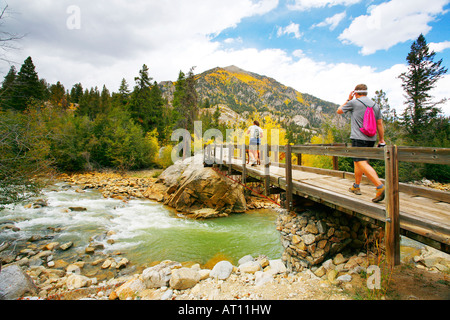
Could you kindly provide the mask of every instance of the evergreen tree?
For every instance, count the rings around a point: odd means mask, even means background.
[[[196,121],[198,117],[198,95],[195,86],[196,85],[195,76],[193,72],[195,67],[192,67],[189,72],[186,81],[186,89],[185,93],[186,93],[184,101],[187,110],[188,122],[188,129],[193,131],[194,125],[194,121]]]
[[[43,99],[44,95],[43,85],[39,80],[39,78],[32,60],[29,56],[24,62],[18,74],[17,78],[17,82],[15,96],[13,102],[13,108],[21,111],[25,110],[30,99],[35,99],[39,100]]]
[[[4,110],[12,108],[15,91],[16,81],[17,77],[17,73],[15,68],[16,67],[12,66],[9,71],[7,75],[5,76],[0,92],[0,107]]]
[[[421,34],[416,41],[412,44],[410,53],[407,56],[407,61],[409,65],[408,71],[401,74],[399,77],[403,82],[402,86],[406,94],[406,108],[403,114],[403,124],[409,135],[413,140],[423,144],[423,140],[428,135],[429,131],[433,124],[433,120],[436,119],[441,110],[436,106],[445,101],[433,102],[429,91],[436,86],[436,83],[448,70],[442,66],[442,59],[435,63],[434,60],[436,53],[430,50],[424,36]]]
[[[139,72],[139,77],[135,77],[136,84],[132,93],[129,104],[132,117],[138,121],[142,126],[145,132],[149,132],[156,128],[161,130],[163,123],[162,117],[163,113],[163,103],[162,94],[156,83],[152,86],[151,83],[152,78],[148,74],[148,67],[144,64],[142,68]]]
[[[66,109],[67,105],[67,99],[65,95],[65,89],[63,85],[62,85],[59,80],[55,85],[51,85],[50,88],[50,101],[53,105],[57,106],[59,105]]]
[[[150,92],[150,86],[152,78],[148,74],[148,67],[144,64],[142,68],[139,72],[139,76],[135,78],[136,85],[135,86],[130,99],[130,109],[133,120],[134,119],[141,124],[145,132],[148,132],[147,118],[149,110]]]
[[[120,85],[118,95],[120,102],[120,104],[124,106],[128,104],[130,95],[130,92],[127,81],[123,78]]]
[[[109,90],[107,89],[105,85],[104,85],[102,90],[100,98],[99,113],[105,114],[106,113],[111,109],[111,98]]]
[[[70,102],[75,103],[79,103],[81,98],[83,94],[83,88],[81,83],[76,83],[72,88],[70,94]]]
[[[386,94],[387,93],[382,90],[377,91],[375,92],[375,96],[373,99],[376,104],[380,107],[380,112],[381,110],[383,120],[386,122],[392,122],[397,120],[398,118],[397,117],[396,110],[391,108]]]
[[[189,131],[193,132],[194,124],[198,117],[198,97],[197,92],[195,87],[196,83],[194,74],[193,72],[194,68],[191,68],[186,78],[184,74],[181,70],[175,87],[173,105],[175,110],[176,118],[177,122],[176,123],[177,127],[184,128]]]
[[[100,108],[100,93],[97,87],[93,88],[89,89],[91,90],[86,89],[79,102],[79,107],[75,113],[79,116],[88,116],[92,121],[99,114]]]
[[[150,120],[156,128],[159,135],[159,140],[161,141],[165,140],[164,134],[164,129],[168,124],[163,118],[163,110],[165,103],[163,98],[162,93],[156,81],[155,81],[150,91],[150,103],[151,109]]]
[[[176,128],[185,128],[185,119],[184,119],[182,103],[185,95],[185,86],[186,78],[184,73],[180,70],[178,78],[175,84],[175,88],[174,95],[172,103],[173,107],[173,113],[172,117]]]

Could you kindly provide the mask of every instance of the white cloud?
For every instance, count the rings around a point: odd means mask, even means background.
[[[284,28],[280,27],[278,29],[277,33],[277,37],[280,37],[284,35],[288,35],[292,34],[294,38],[299,39],[301,38],[302,34],[300,31],[299,26],[299,24],[296,24],[292,22],[289,25]]]
[[[294,0],[292,4],[288,5],[289,10],[300,10],[298,11],[308,10],[314,8],[322,8],[328,6],[330,7],[338,5],[343,5],[347,6],[355,4],[360,2],[362,0]]]
[[[336,14],[334,16],[326,18],[325,20],[317,24],[313,24],[312,28],[317,27],[324,27],[329,26],[329,28],[332,32],[346,16],[346,12],[344,10],[344,12]]]
[[[196,66],[195,72],[199,73],[218,66],[235,65],[246,70],[271,77],[298,90],[338,104],[342,103],[357,83],[367,83],[372,94],[379,89],[386,90],[391,106],[403,110],[403,92],[398,75],[407,69],[405,65],[396,65],[386,70],[379,71],[371,67],[347,63],[329,64],[307,55],[307,51],[295,50],[292,54],[280,49],[230,49],[230,43],[243,40],[238,38],[225,40],[225,44],[211,40],[211,36],[237,25],[243,18],[269,12],[277,6],[278,0],[257,1],[242,0],[224,1],[220,0],[196,1],[175,0],[155,1],[136,0],[125,4],[125,0],[96,1],[95,5],[86,1],[78,1],[81,11],[81,30],[68,30],[66,26],[67,7],[73,1],[34,1],[16,0],[14,10],[21,13],[16,17],[15,31],[30,32],[21,42],[22,50],[16,52],[15,60],[22,63],[28,55],[32,57],[39,75],[50,83],[62,82],[68,90],[75,83],[81,82],[84,88],[106,85],[110,91],[117,91],[122,78],[126,79],[132,89],[134,78],[144,63],[149,67],[149,74],[155,81],[176,80],[179,70],[188,71],[192,66]],[[434,94],[438,100],[448,93],[450,75],[440,80]],[[301,33],[299,26],[292,22],[291,28],[283,28],[291,37]],[[4,66],[1,71],[6,74],[10,66]]]
[[[243,41],[241,37],[236,37],[238,38],[228,38],[224,40],[224,43],[229,44],[237,44],[235,43],[239,44],[243,43]]]
[[[429,48],[433,51],[438,52],[442,52],[446,49],[449,49],[450,47],[450,41],[443,41],[445,42],[435,43],[429,43]]]
[[[116,90],[123,76],[133,85],[135,75],[144,63],[149,66],[151,74],[158,74],[154,79],[158,81],[176,78],[180,69],[187,70],[193,65],[189,62],[202,53],[207,54],[217,49],[219,44],[210,42],[211,37],[226,29],[235,27],[244,18],[264,14],[278,7],[278,0],[232,0],[228,1],[216,0],[174,0],[156,1],[136,0],[131,2],[123,0],[98,0],[94,2],[87,0],[75,1],[80,13],[80,29],[71,30],[67,26],[67,21],[70,17],[66,9],[75,3],[69,0],[53,1],[49,0],[43,1],[16,0],[8,7],[17,14],[8,23],[9,32],[27,34],[20,42],[22,50],[14,53],[13,60],[21,64],[27,56],[31,56],[37,68],[38,74],[52,84],[61,79],[67,88],[80,81],[86,87],[106,84],[110,90]],[[5,64],[0,67],[0,72],[6,73],[10,66]]]
[[[450,0],[411,0],[407,1],[401,0],[392,0],[375,6],[371,6],[368,10],[369,15],[363,15],[356,18],[347,29],[345,29],[339,37],[341,41],[347,44],[352,44],[361,47],[361,54],[366,55],[372,54],[379,50],[386,50],[399,43],[414,39],[418,37],[420,33],[427,34],[431,29],[430,23],[443,11],[443,8]]]
[[[230,65],[235,65],[245,70],[268,76],[303,93],[308,93],[325,100],[338,104],[342,104],[357,84],[364,83],[368,85],[369,91],[369,96],[373,97],[376,91],[381,89],[386,92],[391,107],[396,109],[399,115],[404,109],[404,93],[401,80],[397,77],[408,69],[405,64],[397,64],[385,70],[378,70],[369,66],[361,66],[350,63],[328,63],[308,57],[302,50],[296,50],[290,55],[281,49],[274,49],[258,50],[253,48],[238,50],[215,50],[198,58],[198,73],[202,72],[217,66],[217,61],[220,61],[222,67]],[[447,75],[437,83],[437,87],[432,93],[436,102],[448,95],[448,87],[450,87],[450,75]],[[444,105],[440,106],[446,114],[450,116],[450,100]]]

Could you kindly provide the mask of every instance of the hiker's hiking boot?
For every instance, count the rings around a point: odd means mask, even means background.
[[[383,187],[379,189],[377,187],[376,192],[376,196],[373,200],[372,198],[372,202],[377,203],[383,201],[385,197],[385,186],[383,186]]]
[[[349,191],[357,195],[361,195],[362,193],[361,194],[361,189],[358,187],[354,187],[353,184],[351,188],[349,188]]]

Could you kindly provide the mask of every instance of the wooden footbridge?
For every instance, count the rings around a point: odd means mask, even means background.
[[[417,148],[390,146],[382,148],[354,148],[343,145],[312,145],[260,146],[261,165],[251,167],[246,160],[247,145],[210,145],[205,146],[204,159],[205,165],[216,166],[230,178],[237,179],[244,185],[251,183],[259,183],[263,194],[268,197],[278,193],[283,195],[280,205],[289,210],[293,209],[294,202],[293,195],[301,196],[385,227],[385,236],[386,256],[390,267],[400,264],[400,234],[421,242],[450,254],[450,192],[399,183],[398,172],[399,161],[450,165],[450,149],[436,148]],[[375,196],[375,187],[364,177],[361,187],[362,195],[356,195],[348,191],[354,179],[354,174],[338,170],[338,157],[362,157],[372,159],[385,160],[385,173],[386,199],[379,203],[374,203],[370,200]],[[333,157],[333,170],[314,168],[301,166],[302,154],[324,155]],[[292,154],[296,154],[297,164],[292,163]],[[284,164],[280,162],[279,158],[285,158]]]

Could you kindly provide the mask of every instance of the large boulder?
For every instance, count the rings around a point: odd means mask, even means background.
[[[173,289],[182,290],[183,290],[194,287],[200,280],[200,273],[196,270],[189,268],[182,268],[178,269],[174,269],[172,272],[172,275],[170,279],[170,285]]]
[[[213,169],[208,167],[203,167],[202,154],[198,155],[176,163],[164,171],[160,176],[158,182],[164,184],[167,188],[167,197],[164,203],[185,214],[189,215],[193,218],[211,218],[221,216],[225,216],[231,213],[240,213],[245,212],[247,208],[244,193],[244,188],[240,184],[236,183],[220,174]]]
[[[171,277],[172,269],[177,267],[181,267],[180,263],[167,260],[155,266],[145,269],[140,277],[147,289],[158,288],[165,286],[168,286]]]
[[[37,295],[38,290],[32,279],[17,265],[11,265],[4,268],[0,271],[0,300],[15,300],[20,298],[27,294],[32,295]]]

